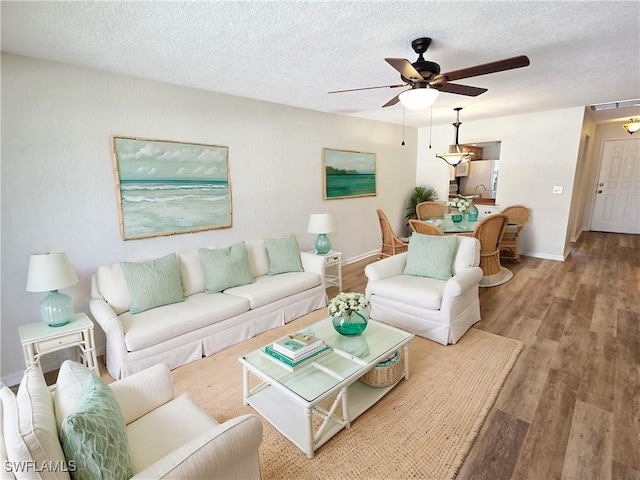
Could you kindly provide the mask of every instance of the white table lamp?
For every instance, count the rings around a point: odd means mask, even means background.
[[[41,319],[52,327],[67,325],[73,313],[73,301],[70,296],[60,293],[58,289],[66,288],[77,283],[79,279],[70,264],[66,252],[53,252],[42,254],[32,254],[29,261],[27,285],[26,290],[30,292],[51,292],[40,303]]]
[[[315,244],[316,252],[320,254],[327,254],[330,250],[330,241],[326,234],[333,232],[336,230],[334,222],[331,214],[311,214],[307,231],[309,233],[314,233],[318,234]]]

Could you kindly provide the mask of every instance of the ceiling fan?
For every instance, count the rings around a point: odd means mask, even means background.
[[[452,83],[448,82],[482,75],[524,67],[530,64],[528,57],[523,55],[440,74],[440,66],[436,63],[425,60],[423,55],[427,50],[432,42],[431,38],[424,37],[413,40],[411,46],[419,58],[413,63],[401,58],[384,58],[387,62],[401,74],[402,84],[368,87],[334,91],[328,93],[340,93],[370,89],[410,87],[389,100],[383,107],[393,106],[400,101],[406,108],[419,109],[425,108],[432,104],[439,92],[444,92],[475,97],[487,91],[488,89]]]

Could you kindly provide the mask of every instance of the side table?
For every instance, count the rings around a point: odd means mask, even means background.
[[[332,250],[325,254],[318,254],[315,250],[311,250],[309,253],[325,258],[325,287],[334,286],[338,287],[340,292],[342,292],[341,254],[343,253]],[[331,269],[329,273],[327,273],[327,269]]]
[[[40,360],[42,355],[73,347],[77,347],[78,361],[94,371],[98,376],[100,375],[97,361],[94,337],[94,324],[84,312],[74,314],[68,324],[58,327],[50,327],[44,322],[38,322],[18,327],[24,355],[26,366],[40,365]]]

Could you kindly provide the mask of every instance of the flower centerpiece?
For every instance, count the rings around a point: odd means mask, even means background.
[[[342,292],[329,301],[328,312],[332,319],[333,325],[337,332],[343,335],[350,336],[359,335],[367,328],[369,302],[365,295],[353,292],[347,293]]]
[[[460,213],[464,215],[467,211],[467,217],[469,221],[476,221],[478,217],[478,211],[473,202],[473,196],[458,196],[457,200],[455,201],[455,205],[458,209]]]

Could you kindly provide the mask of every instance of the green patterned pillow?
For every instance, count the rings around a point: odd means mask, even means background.
[[[130,313],[135,314],[146,310],[164,305],[185,301],[176,254],[170,254],[163,257],[146,262],[139,263],[131,262],[122,262],[121,264],[131,300]]]
[[[244,241],[228,247],[213,249],[203,248],[199,249],[199,254],[205,274],[205,289],[206,293],[216,293],[232,287],[253,283],[254,281],[249,263],[248,254],[245,242]]]
[[[91,374],[83,381],[75,412],[68,415],[62,423],[60,435],[62,445],[67,461],[75,462],[75,470],[70,473],[75,480],[107,479],[127,479],[132,477],[132,466],[128,441],[124,419],[118,404],[110,388],[99,379],[95,374]]]
[[[265,239],[265,245],[269,261],[269,267],[268,274],[273,275],[290,272],[298,272],[303,271],[300,256],[299,248],[296,237],[293,234],[286,237],[279,238]]]
[[[434,278],[442,280],[446,280],[452,277],[452,265],[457,246],[458,241],[456,236],[436,236],[414,233],[410,236],[406,265],[403,274],[410,275],[428,277]]]

